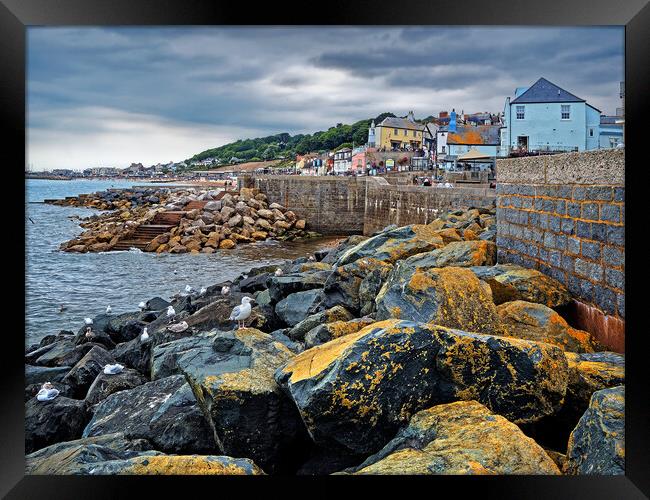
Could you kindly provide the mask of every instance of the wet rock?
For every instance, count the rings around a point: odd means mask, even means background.
[[[535,421],[558,410],[564,397],[567,383],[567,364],[563,351],[552,345],[477,334],[409,321],[389,320],[375,323],[357,332],[302,352],[277,371],[275,376],[278,383],[294,401],[314,441],[323,447],[345,449],[355,453],[374,453],[386,444],[400,427],[416,412],[433,405],[460,400],[477,400],[515,423]]]
[[[138,337],[128,342],[118,344],[115,349],[111,352],[115,360],[127,367],[132,368],[145,375],[149,375],[149,367],[151,352],[151,348],[152,340],[143,344]]]
[[[166,310],[171,303],[159,297],[154,297],[146,302],[146,310],[153,311],[157,311]]]
[[[93,417],[83,431],[83,438],[118,432],[123,432],[129,438],[146,439],[153,444],[156,449],[170,453],[202,453],[216,450],[212,432],[201,411],[189,386],[182,375],[176,375],[144,384],[129,390],[125,390],[111,394],[96,406]]]
[[[494,302],[498,305],[508,301],[522,300],[542,304],[552,308],[568,304],[572,300],[566,287],[556,280],[545,275],[537,270],[529,269],[513,265],[496,265],[488,267],[484,266],[470,268],[476,275],[480,279],[487,282],[491,286]]]
[[[299,450],[306,443],[306,433],[295,408],[278,387],[273,377],[274,370],[292,357],[293,353],[269,335],[254,329],[247,328],[231,332],[218,332],[211,345],[198,348],[179,357],[176,362],[190,384],[215,433],[220,451],[228,455],[249,457],[269,472],[281,470],[300,456]]]
[[[99,373],[88,389],[85,401],[90,405],[94,405],[100,402],[113,393],[134,388],[147,382],[147,378],[137,371],[132,369],[125,368],[122,372],[112,375],[103,374],[103,371]]]
[[[213,331],[195,336],[180,339],[164,343],[157,345],[152,348],[151,363],[151,380],[157,380],[182,373],[177,362],[179,358],[187,354],[193,356],[196,352],[196,348],[211,348],[216,332]]]
[[[462,267],[493,265],[496,259],[496,245],[488,241],[461,241],[450,243],[441,248],[432,251],[414,255],[404,260],[404,265],[415,267],[445,267],[449,266]]]
[[[375,300],[393,268],[393,266],[380,266],[373,269],[364,277],[359,286],[358,292],[360,309],[359,314],[361,316],[373,315],[376,311],[376,304]]]
[[[77,346],[73,337],[71,340],[55,342],[49,350],[35,360],[33,364],[44,366],[73,366],[79,362],[93,347],[97,347],[104,348],[99,344],[92,342],[85,343]],[[30,356],[37,353],[31,353]]]
[[[504,303],[498,306],[497,310],[505,330],[505,336],[549,343],[559,346],[564,350],[578,353],[593,352],[595,347],[590,334],[587,332],[571,328],[563,318],[555,311],[544,305],[523,301],[514,301]]]
[[[594,392],[592,396],[589,407],[576,426],[569,439],[567,454],[566,473],[570,474],[593,475],[625,475],[625,423],[624,419],[625,399],[625,389],[623,385]]]
[[[291,327],[295,326],[309,316],[317,312],[321,308],[321,304],[323,300],[323,294],[321,289],[312,289],[304,291],[293,293],[280,301],[275,307],[275,312],[279,319],[287,325]]]
[[[354,318],[353,316],[348,310],[341,306],[334,306],[334,307],[309,316],[288,330],[286,335],[291,339],[299,341],[304,341],[305,334],[319,325],[336,321],[348,321]]]
[[[494,474],[559,475],[560,471],[548,454],[533,440],[522,433],[519,427],[475,401],[461,401],[440,405],[416,413],[405,428],[401,429],[394,438],[380,451],[358,466],[346,472],[361,474],[380,474],[429,475],[450,474],[457,475]]]
[[[33,398],[27,401],[25,405],[25,452],[29,453],[61,441],[67,441],[81,437],[83,429],[89,418],[87,406],[84,401],[72,399],[63,396],[59,396],[51,401],[41,402]]]
[[[354,247],[367,240],[368,236],[356,235],[352,235],[341,241],[336,247],[315,252],[316,260],[329,264],[335,264],[346,251]]]
[[[344,252],[337,261],[337,266],[348,264],[363,257],[371,257],[375,259],[392,263],[418,253],[426,252],[434,249],[443,246],[443,239],[435,234],[435,230],[429,226],[416,224],[402,227],[385,232],[364,241]]]
[[[63,383],[71,387],[72,393],[74,397],[81,399],[85,398],[88,389],[95,379],[103,370],[105,365],[114,363],[114,358],[110,353],[101,347],[94,347],[74,366],[62,380]]]
[[[397,318],[423,322],[429,322],[466,331],[491,334],[500,333],[499,318],[488,289],[469,269],[456,267],[438,268],[413,268],[400,263],[391,272],[387,281],[376,298],[377,319]]]

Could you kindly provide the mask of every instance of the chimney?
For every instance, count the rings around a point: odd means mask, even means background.
[[[411,122],[415,122],[414,113],[413,111],[409,111],[407,118],[407,120]]]

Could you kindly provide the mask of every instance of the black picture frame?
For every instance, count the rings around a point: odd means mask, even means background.
[[[636,228],[645,210],[633,208],[644,196],[633,194],[649,184],[635,180],[648,160],[641,160],[643,116],[648,107],[650,36],[650,7],[645,0],[628,0],[620,3],[609,0],[547,0],[543,2],[507,0],[448,2],[402,1],[397,4],[384,0],[348,2],[340,0],[324,4],[275,2],[264,5],[196,0],[0,0],[0,98],[5,149],[5,190],[16,197],[16,208],[24,199],[18,186],[24,187],[25,141],[25,95],[26,27],[37,25],[317,25],[398,25],[421,24],[454,25],[625,25],[626,152],[628,201],[634,205],[628,211],[627,228]],[[626,341],[626,476],[537,477],[507,476],[492,477],[354,478],[337,476],[325,478],[228,478],[206,479],[200,484],[217,494],[225,494],[224,486],[236,487],[229,495],[254,487],[267,496],[273,488],[321,497],[337,494],[355,485],[367,492],[367,488],[385,488],[386,481],[395,482],[408,495],[415,486],[431,493],[494,498],[614,499],[645,498],[650,494],[650,463],[648,459],[650,418],[648,399],[645,342],[639,296],[644,293],[642,282],[628,275],[626,281],[628,335]],[[136,493],[137,488],[145,488],[137,495],[195,495],[195,477],[78,477],[24,476],[24,367],[23,362],[24,338],[17,334],[25,328],[19,326],[3,331],[3,375],[0,379],[0,494],[9,498],[65,498],[78,497],[113,498]],[[24,305],[24,268],[17,263],[26,261],[19,244],[14,244],[5,258],[15,277],[10,283],[10,301],[4,306],[12,315]],[[626,265],[636,271],[645,267],[640,258],[642,244],[630,245],[636,231],[628,229],[626,236]],[[23,219],[14,214],[10,235],[24,231]],[[443,493],[445,486],[450,486],[453,493]]]

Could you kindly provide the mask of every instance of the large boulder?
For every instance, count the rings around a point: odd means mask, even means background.
[[[152,450],[150,444],[145,440],[131,440],[126,438],[122,432],[94,437],[73,440],[53,444],[27,455],[25,470],[26,474],[41,474],[45,475],[60,474],[71,475],[80,473],[85,465],[103,461],[129,458],[137,455],[144,451]]]
[[[369,238],[367,236],[359,235],[351,235],[338,243],[334,248],[326,248],[319,250],[314,253],[316,260],[328,264],[335,264],[341,256],[344,253],[351,248],[356,246]]]
[[[362,318],[357,318],[347,321],[337,321],[321,324],[308,331],[304,338],[305,346],[307,349],[330,341],[349,334],[355,333],[369,325],[376,322],[374,318],[364,317]]]
[[[289,338],[295,341],[303,341],[306,333],[320,325],[338,321],[348,321],[353,319],[353,315],[345,308],[337,305],[331,308],[309,316],[288,330],[286,334]]]
[[[213,341],[216,334],[215,330],[157,345],[152,348],[151,361],[151,380],[157,380],[182,373],[177,362],[179,358],[185,355],[194,356],[198,349],[211,347]]]
[[[124,460],[114,460],[95,463],[85,468],[80,473],[98,475],[219,475],[263,475],[264,473],[254,462],[246,458],[233,458],[225,456],[205,455],[180,455],[147,454]]]
[[[393,268],[393,266],[378,266],[370,271],[362,280],[359,286],[358,292],[360,309],[359,316],[365,316],[374,314],[376,310],[376,304],[375,300]]]
[[[560,471],[554,462],[534,440],[524,435],[519,427],[475,401],[461,401],[437,406],[416,413],[405,427],[379,452],[347,472],[362,474],[438,475],[444,474],[459,475],[491,474],[504,475],[520,474],[533,475],[559,475]]]
[[[328,271],[315,271],[317,272],[300,273],[278,276],[272,276],[268,282],[268,289],[272,303],[276,303],[285,298],[289,295],[298,292],[319,288],[323,288],[330,274]]]
[[[470,268],[476,275],[480,279],[487,282],[491,286],[494,302],[498,305],[508,301],[522,300],[542,304],[552,308],[565,305],[571,302],[571,297],[565,286],[558,281],[534,269],[529,269],[514,265],[496,265],[494,266],[479,266]]]
[[[371,257],[379,260],[393,263],[415,254],[429,251],[443,246],[443,239],[435,233],[435,228],[427,225],[414,224],[386,231],[372,237],[345,251],[339,258],[337,262],[338,266],[348,264],[363,257]]]
[[[323,293],[321,289],[313,289],[294,293],[289,295],[276,304],[275,308],[275,312],[278,318],[284,322],[288,326],[293,327],[311,315],[322,309]]]
[[[216,449],[212,432],[202,413],[190,388],[182,375],[176,375],[144,384],[129,390],[125,390],[111,394],[96,406],[93,417],[83,431],[83,437],[87,437],[118,432],[124,432],[127,437],[145,439],[152,443],[156,449],[170,453],[201,453],[210,452]]]
[[[400,263],[393,270],[376,298],[377,319],[397,318],[421,322],[429,322],[452,328],[457,328],[467,331],[491,334],[500,333],[499,318],[488,287],[483,283],[468,269],[456,267],[438,268],[414,268]]]
[[[177,357],[175,362],[189,382],[199,402],[215,433],[219,450],[228,455],[249,457],[269,472],[280,471],[300,456],[299,449],[305,446],[306,434],[296,409],[277,386],[273,376],[276,369],[293,357],[293,353],[269,335],[254,329],[248,328],[230,332],[217,332],[214,338],[204,344]]]
[[[25,385],[37,384],[47,382],[60,382],[63,378],[71,368],[70,366],[54,367],[48,367],[25,365]]]
[[[103,370],[105,365],[114,363],[114,358],[110,353],[101,347],[94,347],[74,366],[62,380],[62,382],[71,388],[73,397],[80,399],[84,399],[89,388],[95,379]]]
[[[51,401],[42,402],[33,397],[25,403],[25,452],[29,453],[61,441],[68,441],[81,437],[84,427],[90,418],[87,405],[84,401],[72,399],[63,396],[59,396]]]
[[[625,475],[625,389],[623,385],[594,392],[592,396],[589,407],[576,426],[569,439],[567,454],[566,473],[570,474],[591,475]]]
[[[354,314],[359,314],[362,305],[360,297],[360,286],[364,279],[370,273],[376,270],[381,275],[387,275],[393,265],[373,258],[360,258],[349,264],[338,266],[329,276],[324,286],[324,299],[323,306],[329,308],[339,305],[343,306]]]
[[[85,397],[86,402],[90,405],[94,405],[100,402],[113,393],[134,388],[147,382],[147,378],[136,370],[125,368],[121,373],[111,375],[100,372],[90,386]]]
[[[567,351],[579,353],[594,352],[594,342],[588,332],[571,328],[565,320],[554,310],[542,304],[518,300],[498,305],[497,310],[504,329],[504,334],[511,337],[550,343],[558,346]]]
[[[444,247],[423,253],[414,255],[405,260],[405,264],[414,267],[445,267],[449,266],[460,267],[483,266],[490,266],[494,264],[496,259],[496,246],[493,242],[477,240],[479,241],[461,241],[448,243]]]
[[[276,373],[277,382],[293,399],[313,439],[322,446],[343,448],[356,453],[372,453],[378,451],[415,412],[433,405],[460,400],[477,400],[515,423],[531,422],[558,411],[564,397],[567,383],[567,362],[563,352],[553,345],[470,333],[429,324],[395,320],[386,320],[298,354]]]
[[[61,366],[73,366],[89,351],[97,344],[91,342],[77,346],[74,337],[70,337],[52,343],[36,350],[25,356],[25,362],[29,364],[52,367]]]

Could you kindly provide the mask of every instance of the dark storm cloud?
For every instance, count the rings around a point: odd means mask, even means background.
[[[160,134],[160,146],[173,143],[164,134],[193,138],[182,151],[166,150],[163,159],[174,153],[179,161],[197,152],[196,148],[217,146],[219,142],[254,134],[302,133],[325,129],[338,122],[351,122],[389,111],[400,115],[411,109],[423,117],[454,106],[468,111],[501,111],[504,100],[518,86],[529,86],[542,76],[610,113],[618,106],[618,83],[623,77],[623,29],[615,28],[403,27],[215,28],[37,28],[28,28],[28,124],[31,138],[28,152],[50,158],[55,154],[50,148],[74,135],[112,143],[117,140],[115,151],[134,149],[124,141],[137,139],[137,133],[122,133],[134,123],[151,124],[150,133]],[[93,141],[80,140],[75,146],[75,154]]]

